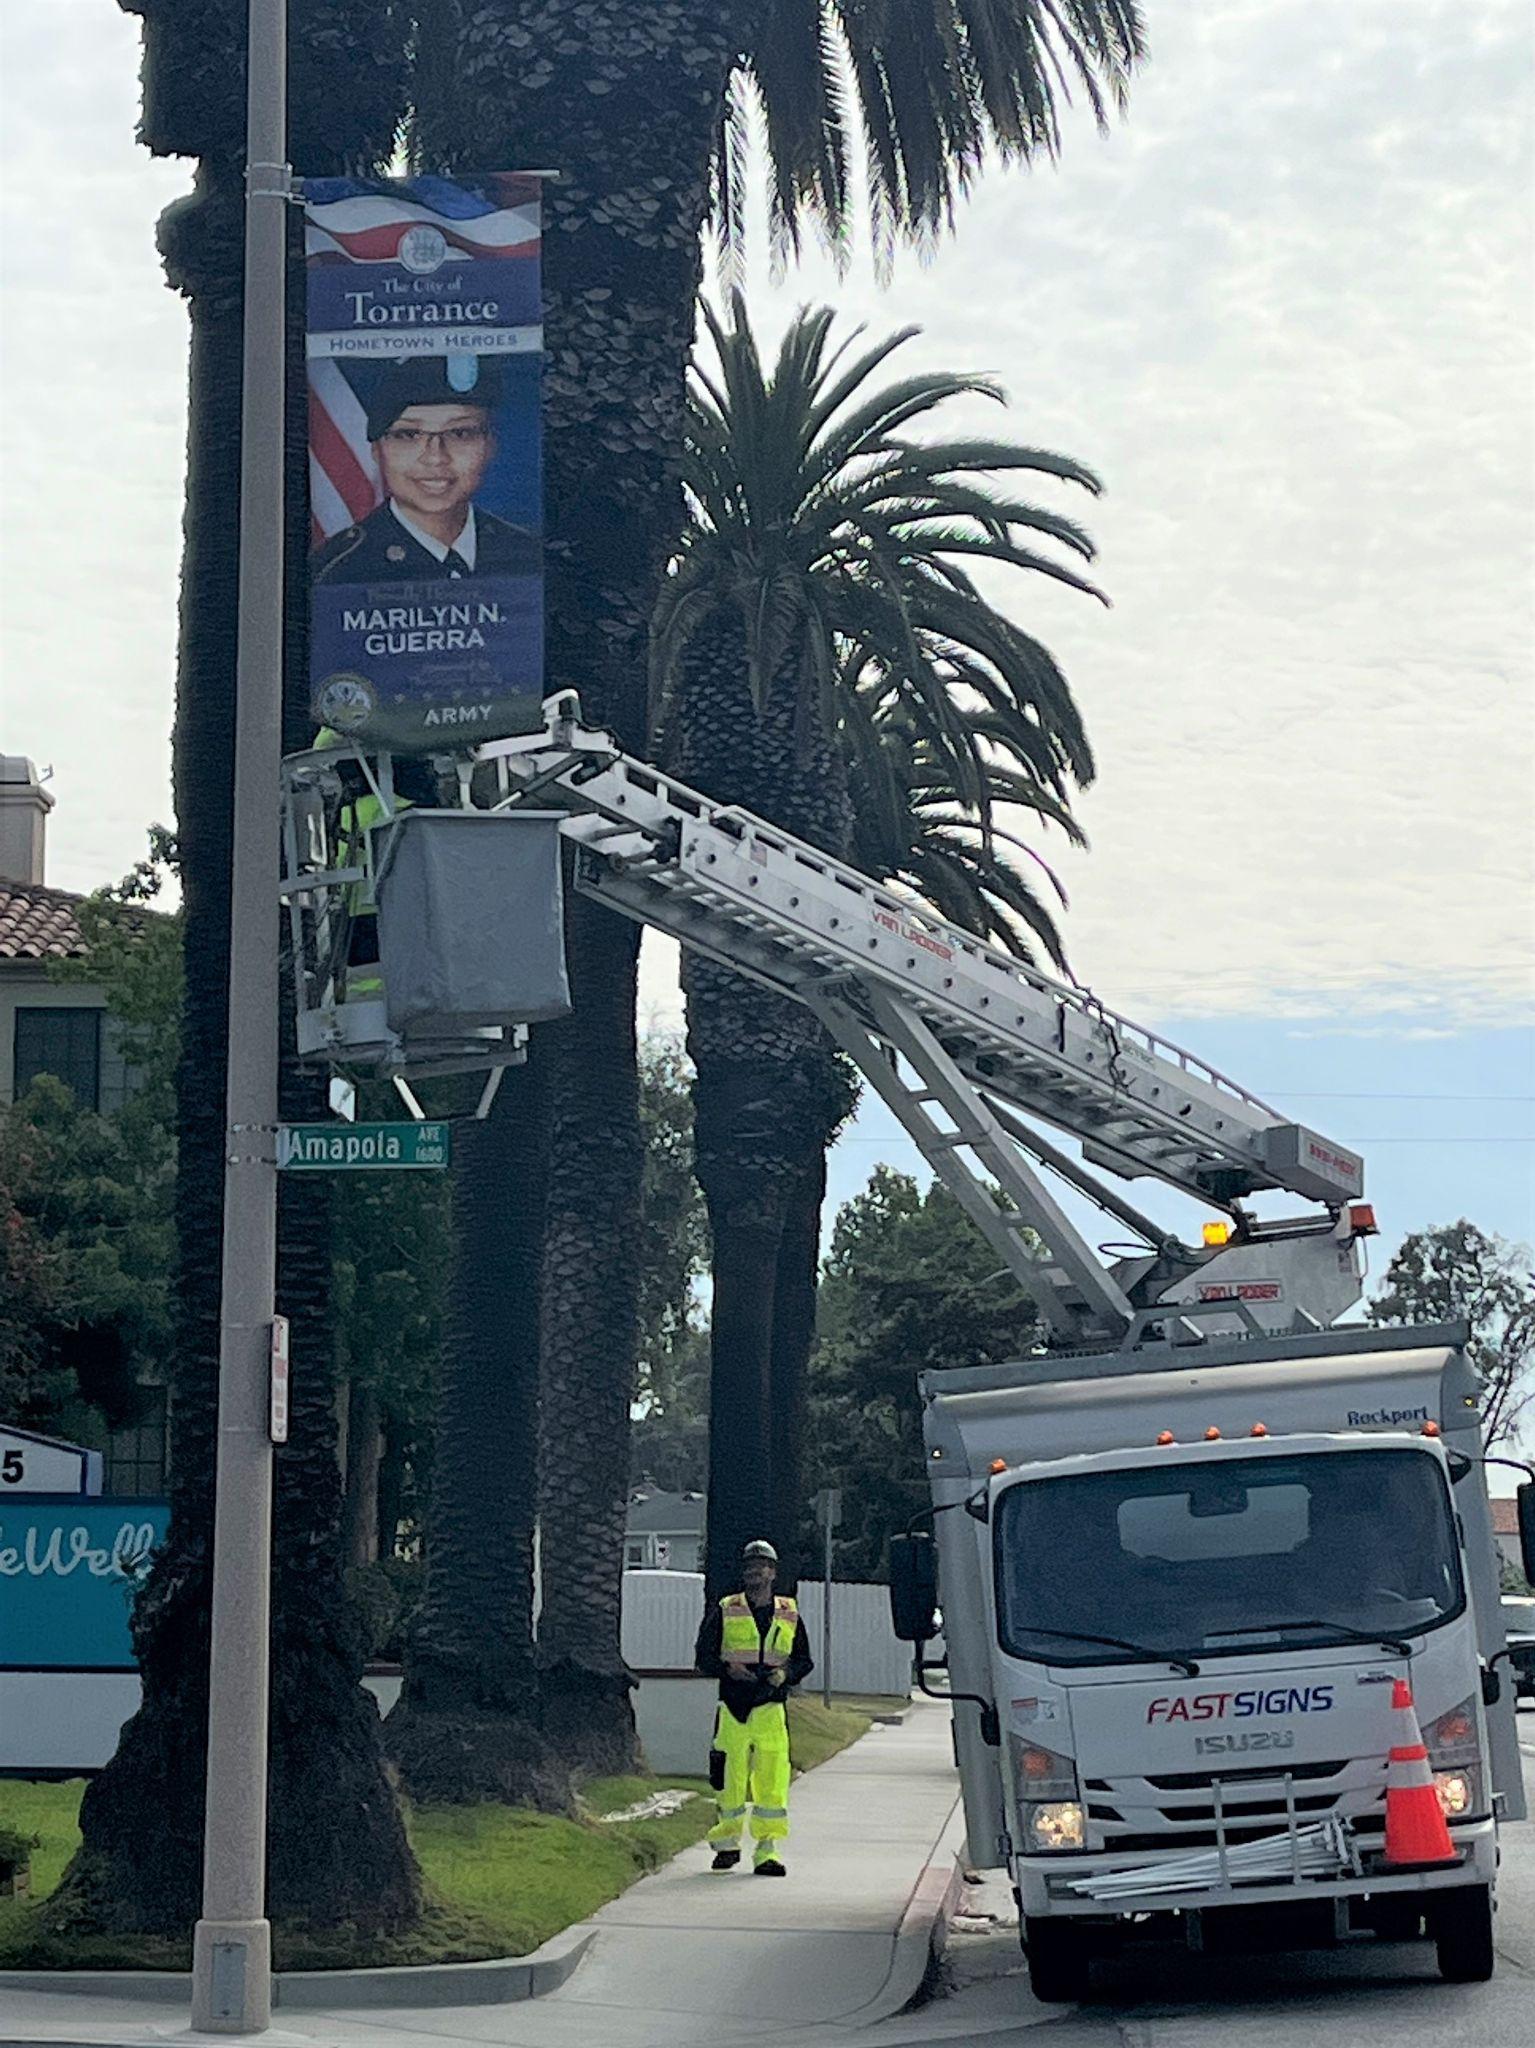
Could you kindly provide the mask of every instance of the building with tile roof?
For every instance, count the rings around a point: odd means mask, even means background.
[[[44,961],[50,958],[78,957],[83,947],[75,910],[82,899],[74,893],[0,876],[0,961]]]
[[[99,986],[55,980],[48,970],[50,961],[80,957],[84,947],[77,917],[82,896],[49,886],[45,878],[47,818],[55,803],[28,757],[0,754],[0,1103],[17,1099],[38,1073],[51,1072],[67,1082],[90,1108],[111,1109],[120,1103],[128,1078]]]
[[[50,974],[49,962],[81,957],[85,948],[77,917],[83,896],[49,886],[45,881],[46,823],[55,802],[27,757],[0,754],[0,1108],[19,1098],[39,1074],[51,1074],[66,1082],[85,1106],[106,1112],[118,1108],[133,1084],[101,986],[86,982],[60,982]],[[127,1497],[154,1497],[164,1491],[167,1401],[164,1387],[148,1387],[140,1419],[120,1428],[101,1427],[91,1447],[104,1455],[107,1493]]]

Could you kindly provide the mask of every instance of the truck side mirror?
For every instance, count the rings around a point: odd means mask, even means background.
[[[1535,1584],[1535,1481],[1526,1481],[1517,1488],[1515,1496],[1523,1573],[1528,1583]]]
[[[919,1645],[932,1639],[936,1633],[937,1585],[936,1547],[930,1531],[912,1531],[890,1537],[890,1605],[893,1631],[900,1640]]]

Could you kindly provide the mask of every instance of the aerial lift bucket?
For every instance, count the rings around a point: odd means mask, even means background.
[[[418,1079],[475,1074],[486,1076],[483,1115],[500,1069],[525,1058],[529,1024],[565,1014],[570,1006],[564,966],[559,814],[527,807],[479,808],[466,759],[433,757],[424,791],[402,783],[391,756],[337,743],[289,757],[283,766],[283,884],[294,970],[296,1048],[301,1062],[353,1081],[373,1077],[392,1080],[418,1116],[408,1085]]]
[[[546,1021],[567,1015],[571,1007],[566,971],[558,814],[549,811],[405,810],[384,830],[376,881],[379,955],[386,1023],[408,1047],[465,1038],[480,1030]]]

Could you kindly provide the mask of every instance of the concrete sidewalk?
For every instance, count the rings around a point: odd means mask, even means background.
[[[424,2040],[515,2048],[667,2048],[707,2040],[719,2048],[780,2038],[841,2039],[902,2009],[922,1982],[934,1929],[947,1907],[958,1849],[957,1779],[952,1765],[948,1708],[921,1700],[899,1726],[882,1726],[794,1785],[787,1880],[758,1880],[745,1868],[725,1876],[709,1872],[709,1851],[700,1845],[634,1886],[586,1924],[594,1939],[564,1986],[542,1998],[501,2005],[384,2004],[277,2012],[270,2048],[420,2048]],[[0,2043],[85,2044],[85,2048],[144,2048],[170,2040],[188,2041],[186,1996],[159,2002],[17,1987],[14,1977],[0,1987]]]

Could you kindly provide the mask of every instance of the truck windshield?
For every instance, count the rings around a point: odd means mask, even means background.
[[[1023,1482],[1002,1493],[994,1529],[1000,1640],[1010,1653],[1059,1666],[1139,1662],[1131,1652],[1065,1642],[1064,1631],[1124,1636],[1165,1662],[1170,1653],[1207,1657],[1249,1654],[1268,1640],[1287,1648],[1339,1647],[1339,1629],[1396,1638],[1436,1628],[1462,1611],[1464,1596],[1448,1489],[1435,1459],[1413,1450],[1385,1449],[1284,1455],[1105,1471]]]

